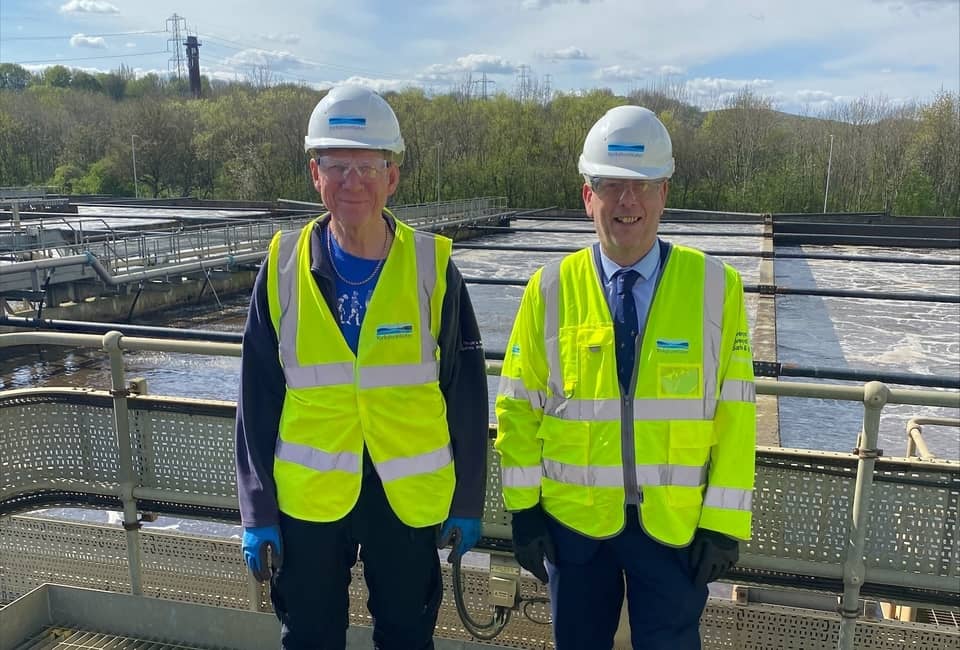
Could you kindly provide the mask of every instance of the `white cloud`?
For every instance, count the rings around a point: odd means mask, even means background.
[[[59,8],[59,13],[83,13],[106,14],[115,14],[119,13],[119,9],[112,4],[103,0],[71,0]]]
[[[667,76],[678,76],[682,75],[686,72],[684,68],[678,66],[668,65],[662,65],[657,71],[660,75]]]
[[[875,3],[887,5],[892,11],[899,12],[908,7],[923,11],[934,11],[942,8],[955,7],[957,3],[956,0],[874,0]]]
[[[420,83],[413,80],[375,79],[359,76],[353,76],[345,80],[333,82],[334,81],[323,81],[310,85],[318,90],[326,90],[336,85],[351,84],[360,85],[368,88],[380,94],[388,92],[398,92],[410,87],[421,87]]]
[[[704,108],[715,108],[724,106],[728,100],[734,99],[740,92],[747,90],[774,100],[776,99],[771,93],[763,91],[772,87],[774,82],[768,79],[762,79],[744,80],[706,77],[708,78],[698,78],[686,81],[685,86],[686,93],[690,102]]]
[[[526,9],[544,9],[554,5],[571,4],[569,3],[578,2],[581,4],[590,4],[592,0],[522,0],[522,6]]]
[[[498,56],[486,54],[471,54],[466,56],[457,58],[455,64],[435,64],[428,66],[422,74],[417,75],[418,79],[426,81],[449,81],[466,73],[511,74],[516,70],[515,66],[507,60]]]
[[[125,42],[125,47],[130,48],[135,48],[137,47],[136,43],[131,42],[127,42],[126,44]]]
[[[300,67],[307,65],[305,60],[287,51],[272,51],[257,49],[248,49],[237,53],[224,61],[226,66],[264,66],[277,69]]]
[[[594,73],[594,77],[600,81],[609,82],[632,82],[643,78],[647,75],[644,70],[623,66],[618,64],[599,69]]]
[[[819,90],[799,90],[794,93],[794,100],[800,103],[821,103],[825,102],[832,103],[839,99],[832,93]]]
[[[263,34],[260,38],[267,41],[279,43],[285,45],[294,45],[300,43],[302,39],[300,35],[293,33],[271,33],[269,34]]]
[[[547,60],[588,60],[592,57],[580,48],[572,46],[547,52],[542,52],[538,54],[539,58]]]
[[[104,49],[107,47],[104,37],[88,37],[81,33],[73,35],[70,39],[70,45],[73,47],[80,47],[100,49]]]
[[[719,94],[735,93],[744,89],[759,90],[772,86],[774,81],[767,79],[742,80],[706,77],[689,80],[686,84],[687,90],[695,96],[715,96]]]

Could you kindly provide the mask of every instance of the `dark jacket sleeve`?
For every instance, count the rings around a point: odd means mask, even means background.
[[[267,264],[264,262],[255,281],[242,343],[240,392],[237,404],[236,435],[236,469],[238,496],[242,522],[245,527],[257,527],[277,524],[279,519],[275,483],[273,477],[274,452],[285,393],[285,381],[279,359],[277,337],[270,318],[267,294]]]
[[[459,271],[451,259],[447,269],[447,288],[442,307],[439,341],[441,359],[440,368],[440,387],[445,399],[456,475],[456,486],[451,507],[450,517],[481,517],[483,510],[486,486],[488,435],[488,392],[484,357],[479,328],[465,283]]]

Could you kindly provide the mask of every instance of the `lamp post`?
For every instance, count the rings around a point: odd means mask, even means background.
[[[438,222],[440,217],[441,181],[441,152],[442,140],[436,143],[436,148],[437,158],[436,162],[437,168],[436,202],[437,204],[436,209]]]
[[[439,205],[441,198],[441,151],[442,141],[438,141],[436,146],[437,152],[437,186],[436,190],[437,194],[437,202]]]
[[[834,136],[830,133],[830,145],[828,159],[828,166],[826,179],[823,212],[826,213],[831,171],[832,161],[832,153]]]
[[[133,171],[133,177],[135,189],[135,198],[139,198],[138,183],[137,179],[136,162],[135,139],[141,137],[135,134],[131,134],[131,147],[132,151]]]

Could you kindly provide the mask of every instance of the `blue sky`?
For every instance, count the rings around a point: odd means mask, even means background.
[[[199,36],[202,73],[231,81],[267,70],[274,80],[300,82],[320,88],[351,79],[383,91],[416,85],[440,93],[474,82],[476,91],[485,73],[489,92],[516,92],[521,74],[565,93],[606,86],[619,93],[664,83],[683,92],[689,102],[713,108],[744,87],[772,99],[780,110],[814,113],[860,97],[929,101],[938,90],[960,91],[960,0],[757,0],[645,2],[638,0],[426,0],[411,2],[363,0],[235,0],[229,3],[197,0],[182,4],[137,0],[0,0],[0,61],[18,63],[34,71],[58,63],[91,71],[106,71],[124,64],[140,73],[169,73],[172,53],[168,48],[174,13],[182,17],[186,32]]]

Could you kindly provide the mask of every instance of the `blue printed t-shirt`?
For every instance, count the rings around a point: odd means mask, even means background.
[[[322,237],[330,239],[322,242],[332,254],[331,262],[335,270],[334,274],[336,293],[337,317],[342,335],[356,356],[361,328],[366,311],[382,269],[382,265],[378,268],[379,260],[373,260],[357,257],[343,250],[327,229]],[[344,282],[343,277],[351,282]]]

